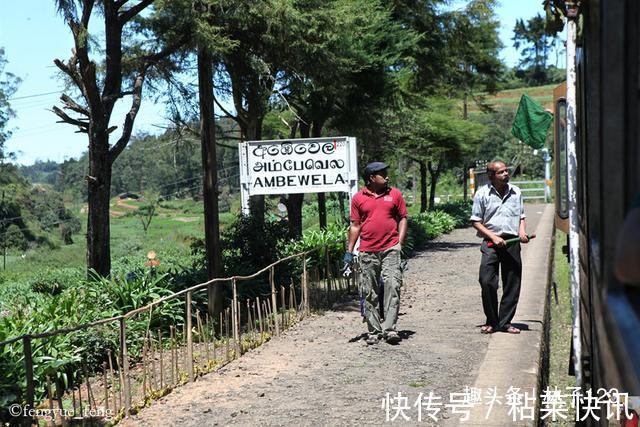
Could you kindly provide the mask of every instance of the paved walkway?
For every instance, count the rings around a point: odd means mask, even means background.
[[[547,281],[546,276],[553,218],[552,205],[527,205],[529,231],[536,231],[538,238],[524,246],[523,259],[525,268],[522,294],[514,322],[523,325],[523,333],[519,335],[497,333],[489,336],[478,333],[484,320],[477,277],[480,258],[479,240],[471,228],[457,230],[435,241],[410,261],[401,296],[402,305],[399,326],[403,340],[397,347],[383,343],[368,347],[360,338],[366,327],[361,320],[357,303],[345,304],[323,314],[310,317],[279,338],[265,344],[219,370],[174,391],[125,421],[124,425],[179,425],[188,426],[221,425],[382,425],[394,417],[394,424],[459,425],[462,414],[450,405],[451,393],[461,393],[468,387],[488,388],[495,386],[502,395],[511,386],[529,389],[537,385],[542,328]],[[495,407],[486,421],[486,405],[472,409],[467,424],[513,425],[506,405]],[[430,413],[425,406],[425,399],[431,393],[435,409]]]

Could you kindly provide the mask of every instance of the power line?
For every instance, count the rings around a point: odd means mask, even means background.
[[[62,91],[60,90],[58,91],[43,93],[29,95],[18,97],[9,98],[8,100],[10,101],[24,99],[39,97],[53,94],[62,93]]]

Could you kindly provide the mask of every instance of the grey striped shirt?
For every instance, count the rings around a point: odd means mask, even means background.
[[[519,227],[520,220],[525,218],[523,201],[520,189],[514,185],[508,184],[508,190],[503,198],[491,183],[490,183],[479,188],[474,197],[472,210],[471,221],[479,221],[488,229],[499,236],[507,234],[517,236]],[[484,237],[481,233],[477,232],[478,237]]]

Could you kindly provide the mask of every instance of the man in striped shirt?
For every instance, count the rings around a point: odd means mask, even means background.
[[[509,172],[504,162],[494,160],[486,167],[490,183],[478,189],[474,197],[471,220],[473,226],[477,231],[477,235],[483,239],[481,246],[482,257],[479,272],[479,281],[481,286],[483,307],[486,317],[486,323],[481,329],[481,333],[491,333],[497,331],[502,331],[517,334],[521,331],[510,323],[515,314],[520,291],[522,268],[520,252],[520,242],[528,243],[521,189],[509,183]],[[497,296],[500,268],[502,277],[503,293],[499,306]],[[520,241],[507,246],[505,240],[519,236]]]

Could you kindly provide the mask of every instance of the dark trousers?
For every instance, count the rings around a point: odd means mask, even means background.
[[[479,281],[481,286],[483,307],[486,317],[486,324],[498,330],[502,330],[508,328],[514,316],[519,297],[521,284],[522,266],[520,253],[521,249],[520,243],[511,244],[505,248],[488,247],[486,239],[481,246],[482,257],[479,272]],[[499,272],[501,272],[503,288],[503,292],[499,307],[497,296],[499,277]]]

